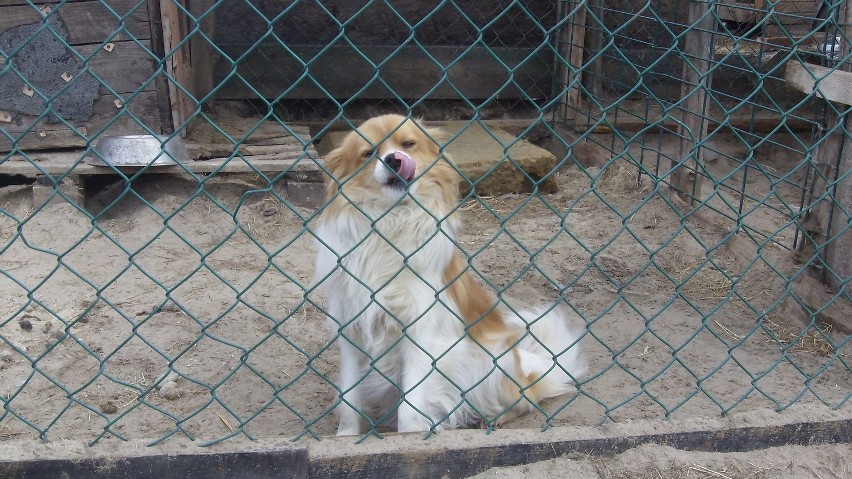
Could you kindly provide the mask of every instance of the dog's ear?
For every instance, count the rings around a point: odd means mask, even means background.
[[[342,143],[336,147],[323,157],[323,178],[326,184],[326,199],[329,200],[334,197],[339,187],[345,154]]]
[[[441,128],[433,127],[423,127],[424,133],[430,137],[439,147],[443,147],[448,142],[446,141],[450,139],[450,135]]]
[[[440,128],[434,127],[426,127],[422,118],[418,118],[414,120],[414,121],[424,134],[437,144],[439,147],[443,147],[449,139],[450,135]]]
[[[338,145],[323,157],[324,163],[327,169],[331,170],[335,166],[339,165],[339,164],[342,159],[343,153],[342,149],[342,145]]]

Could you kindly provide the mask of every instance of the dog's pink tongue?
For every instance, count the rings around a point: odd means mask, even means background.
[[[399,161],[400,161],[400,165],[396,173],[408,183],[414,179],[416,171],[416,162],[410,157],[404,153],[400,152],[396,152],[393,157]]]

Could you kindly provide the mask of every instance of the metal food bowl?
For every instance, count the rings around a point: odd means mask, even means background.
[[[179,162],[183,163],[187,161],[187,154],[185,145],[181,138],[176,136],[171,138],[161,135],[126,135],[101,137],[94,148],[95,154],[90,163],[101,165],[105,164],[115,166],[148,166],[173,165]]]

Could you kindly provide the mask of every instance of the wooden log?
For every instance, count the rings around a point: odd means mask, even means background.
[[[534,98],[548,97],[551,92],[551,55],[541,49],[503,47],[421,46],[390,47],[386,46],[372,46],[357,51],[351,47],[335,45],[322,51],[322,47],[310,45],[287,45],[292,54],[276,44],[263,46],[237,65],[237,72],[255,87],[262,98],[349,98],[357,95],[361,99],[411,98],[454,99],[461,97],[472,99],[488,98],[496,94],[501,98],[516,98],[528,95]],[[242,80],[236,78],[227,82],[217,93],[217,99],[257,99],[257,94],[247,88]],[[220,81],[232,71],[232,65],[220,61],[216,68],[216,82]],[[305,77],[306,70],[310,78]]]
[[[139,40],[148,40],[151,35],[147,6],[143,3],[138,9],[139,0],[98,0],[72,3],[59,6],[56,13],[63,21],[68,32],[68,42],[73,45],[96,43],[107,41],[120,41],[131,40],[129,33]],[[0,3],[0,32],[21,25],[42,22],[43,16],[38,10],[29,5],[15,6],[6,6]],[[119,18],[108,9],[107,5],[124,18]]]
[[[710,61],[713,57],[713,16],[709,14],[709,5],[706,1],[690,0],[687,26],[689,30],[685,36],[682,49],[684,60],[682,80],[682,88],[681,123],[678,129],[679,140],[678,155],[672,162],[673,171],[671,185],[685,201],[695,201],[700,198],[701,174],[690,174],[690,170],[697,173],[702,162],[701,145],[707,133],[708,121],[706,96],[711,87]]]

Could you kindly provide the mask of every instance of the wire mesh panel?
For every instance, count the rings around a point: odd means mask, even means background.
[[[427,377],[443,377],[456,388],[446,415],[428,418],[427,433],[453,424],[455,411],[470,408],[463,425],[483,428],[593,425],[606,422],[778,411],[848,409],[852,386],[849,363],[850,135],[847,124],[850,59],[849,13],[845,2],[500,1],[380,2],[87,0],[56,2],[9,0],[0,7],[0,439],[146,439],[155,444],[183,434],[207,446],[235,436],[304,438],[334,434],[351,385],[342,385],[340,348],[356,345],[349,327],[362,310],[376,310],[399,326],[387,351],[367,351],[369,370],[359,381],[387,380],[393,388],[385,411],[361,410],[366,435],[393,431],[412,391],[387,370],[395,347],[412,341],[407,331],[436,308],[451,311],[463,341],[488,370],[475,384],[457,385],[452,372],[466,367],[433,353]],[[353,203],[353,177],[328,166],[346,134],[368,117],[391,112],[423,121],[418,128],[435,144],[434,167],[462,176],[459,199],[439,215],[410,192],[403,197],[428,213],[423,220],[458,259],[459,270],[440,280],[425,279],[415,263],[419,249],[391,241],[371,212],[361,241],[342,249],[320,220]],[[509,384],[516,401],[490,413],[470,399],[489,374],[506,375],[505,363],[522,345],[571,378],[572,388],[509,421],[508,409],[532,399],[540,378]],[[352,256],[371,241],[403,258],[391,277],[413,275],[429,285],[429,307],[407,320],[385,303],[386,286],[352,274]],[[170,166],[113,167],[98,143],[108,135],[153,134],[161,152],[172,141],[184,142],[191,159]],[[495,308],[513,312],[521,333],[498,352],[477,342],[478,325]],[[447,305],[445,295],[464,276],[494,300],[472,320]],[[339,290],[318,287],[334,275],[348,275],[365,289],[356,312],[333,309]],[[554,352],[541,331],[551,311],[559,311],[578,341]],[[317,250],[330,256],[333,274],[314,276]],[[586,366],[582,374],[559,363],[575,352]],[[387,139],[359,134],[373,148]]]

